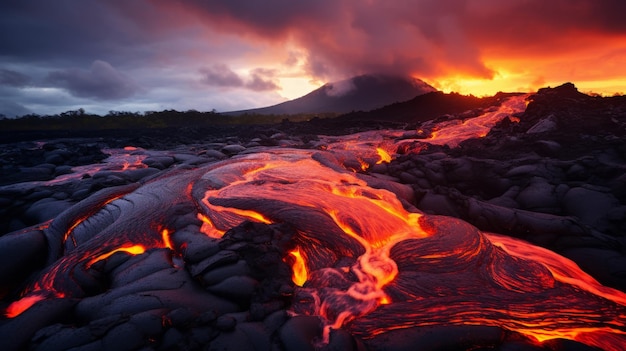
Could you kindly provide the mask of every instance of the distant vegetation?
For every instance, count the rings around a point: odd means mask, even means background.
[[[269,124],[279,123],[285,120],[293,122],[307,121],[313,118],[323,118],[336,117],[335,113],[309,114],[303,113],[299,114],[281,115],[244,114],[237,116],[225,116],[214,111],[208,112],[201,112],[194,110],[183,111],[167,110],[158,112],[150,111],[142,113],[136,112],[129,112],[111,111],[104,116],[86,113],[83,109],[79,109],[61,113],[56,115],[47,115],[43,116],[34,114],[27,115],[17,118],[0,117],[0,131],[35,131],[58,130],[103,130],[126,129],[156,129],[190,127],[207,127],[223,125],[236,125]]]

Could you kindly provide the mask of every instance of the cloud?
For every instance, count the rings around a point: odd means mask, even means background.
[[[207,84],[212,86],[225,87],[241,87],[245,84],[239,75],[230,69],[227,65],[223,64],[214,64],[213,66],[206,68],[201,68],[200,71],[203,76],[202,81]]]
[[[621,14],[626,13],[626,3],[620,0],[595,1],[589,0],[566,1],[512,0],[504,2],[491,0],[457,0],[445,1],[423,0],[371,0],[366,2],[359,0],[289,0],[248,1],[240,0],[219,0],[211,1],[192,0],[174,5],[160,4],[186,9],[190,17],[201,19],[206,26],[224,33],[238,33],[252,41],[263,40],[272,43],[291,42],[306,53],[304,68],[316,78],[337,78],[372,72],[410,74],[427,77],[434,77],[459,74],[486,79],[494,79],[495,73],[486,60],[493,55],[500,57],[524,56],[531,53],[547,53],[559,50],[575,53],[580,47],[583,32],[591,43],[596,37],[626,35],[626,22]],[[293,57],[286,57],[286,62],[294,63]]]
[[[206,105],[193,106],[187,96],[194,96],[193,103],[209,100],[208,95],[226,94],[208,107],[243,108],[241,96],[254,96],[257,106],[248,99],[245,107],[258,107],[267,102],[261,98],[271,94],[275,100],[281,87],[285,96],[296,79],[320,83],[341,80],[362,74],[407,74],[424,79],[442,89],[446,86],[469,87],[465,92],[474,92],[478,83],[504,90],[519,86],[533,86],[538,76],[551,86],[564,82],[609,82],[622,92],[626,75],[626,23],[623,19],[626,3],[622,0],[451,0],[447,1],[429,0],[268,0],[264,1],[230,0],[134,0],[86,1],[0,0],[0,33],[11,33],[0,38],[0,87],[15,94],[18,103],[37,113],[97,106],[106,112],[111,107],[109,101],[123,99],[113,106],[162,106],[166,108],[201,108]],[[163,101],[162,91],[173,98]],[[40,103],[32,101],[48,97]],[[139,86],[150,87],[148,92]]]
[[[19,88],[27,86],[30,83],[31,79],[29,76],[15,71],[4,69],[0,69],[0,85]]]
[[[22,116],[32,113],[29,109],[18,103],[14,101],[4,98],[0,98],[0,115],[11,118],[13,117]]]
[[[325,91],[328,96],[339,97],[345,95],[350,92],[356,89],[353,78],[340,81],[334,82],[328,85],[328,87]]]
[[[250,79],[245,85],[245,87],[251,90],[258,91],[270,91],[280,89],[280,87],[276,81],[274,77],[276,71],[268,69],[258,68],[251,71],[250,75]]]
[[[250,71],[250,77],[245,80],[225,64],[215,64],[210,67],[199,69],[202,76],[201,81],[206,84],[219,87],[236,88],[244,88],[255,91],[270,91],[280,89],[280,88],[274,77],[276,71],[269,69],[257,68]]]
[[[120,72],[108,63],[100,60],[96,60],[92,64],[89,70],[74,68],[50,72],[46,78],[46,82],[54,86],[62,88],[66,90],[71,94],[78,97],[92,98],[104,100],[114,100],[127,98],[132,96],[141,90],[137,83],[129,77]]]
[[[292,41],[306,52],[305,69],[316,78],[334,78],[374,72],[435,75],[456,70],[470,71],[474,75],[488,77],[493,74],[480,59],[480,53],[463,32],[464,28],[455,6],[441,5],[432,1],[386,1],[376,0],[365,2],[354,0],[289,1],[273,0],[261,3],[244,1],[192,1],[184,3],[190,11],[203,18],[206,25],[216,30],[243,33],[247,36],[274,42]]]

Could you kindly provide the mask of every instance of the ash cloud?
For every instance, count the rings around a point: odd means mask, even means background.
[[[327,89],[325,91],[328,96],[339,97],[343,96],[356,89],[353,79],[348,79],[329,84]]]
[[[78,97],[94,98],[105,100],[114,100],[128,98],[138,93],[141,89],[137,83],[131,78],[120,72],[107,62],[99,60],[95,60],[92,64],[89,70],[74,68],[50,72],[45,80],[48,84],[65,89],[71,94]]]

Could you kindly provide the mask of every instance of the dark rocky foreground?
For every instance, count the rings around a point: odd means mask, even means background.
[[[257,127],[234,127],[210,130],[173,130],[143,135],[67,135],[62,138],[23,140],[1,145],[0,204],[0,266],[4,309],[44,271],[82,245],[89,245],[90,232],[108,233],[125,221],[150,232],[118,233],[140,236],[153,245],[145,253],[134,256],[121,251],[86,268],[67,271],[63,291],[73,291],[73,296],[45,299],[15,318],[0,320],[0,343],[5,349],[78,350],[116,349],[288,349],[311,349],[320,333],[320,320],[310,316],[291,317],[287,312],[295,299],[290,266],[282,260],[295,233],[289,224],[241,223],[226,233],[224,239],[212,239],[200,232],[203,222],[192,214],[194,204],[172,194],[186,193],[185,177],[195,177],[198,170],[234,156],[270,149],[289,148],[323,151],[330,142],[318,134],[364,131],[368,125],[342,124],[342,119]],[[486,137],[468,140],[453,148],[420,142],[432,124],[404,123],[405,133],[394,141],[399,147],[393,160],[358,171],[373,186],[393,190],[405,203],[426,213],[460,218],[482,230],[520,238],[568,257],[601,283],[626,292],[626,98],[597,98],[578,93],[572,85],[539,91],[523,114],[502,120]],[[344,328],[332,331],[329,345],[316,344],[327,349],[413,349],[586,350],[590,347],[563,338],[535,344],[515,333],[493,326],[437,325],[395,330],[372,339],[354,336]],[[155,242],[161,228],[154,228],[149,220],[124,215],[139,211],[147,219],[158,213],[159,221],[174,229],[169,248]],[[160,183],[168,203],[151,197],[154,179],[173,179]],[[109,199],[128,194],[128,201],[107,207]],[[71,227],[73,244],[63,243],[62,236]],[[359,169],[358,161],[344,160],[343,167]],[[448,115],[438,120],[468,117]],[[378,118],[374,128],[385,127]],[[615,350],[626,349],[625,345],[615,345]],[[106,207],[107,215],[97,211]]]

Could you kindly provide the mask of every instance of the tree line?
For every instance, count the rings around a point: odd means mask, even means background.
[[[75,130],[101,130],[124,129],[157,129],[191,127],[207,127],[223,125],[262,124],[273,124],[285,121],[297,122],[309,120],[313,118],[322,118],[335,117],[333,113],[321,114],[302,114],[281,115],[271,114],[267,115],[259,114],[245,114],[234,116],[225,116],[215,111],[203,112],[193,110],[181,111],[171,110],[138,112],[110,111],[105,116],[87,113],[83,108],[52,115],[44,115],[30,114],[17,118],[8,118],[0,115],[0,128],[4,131]]]

